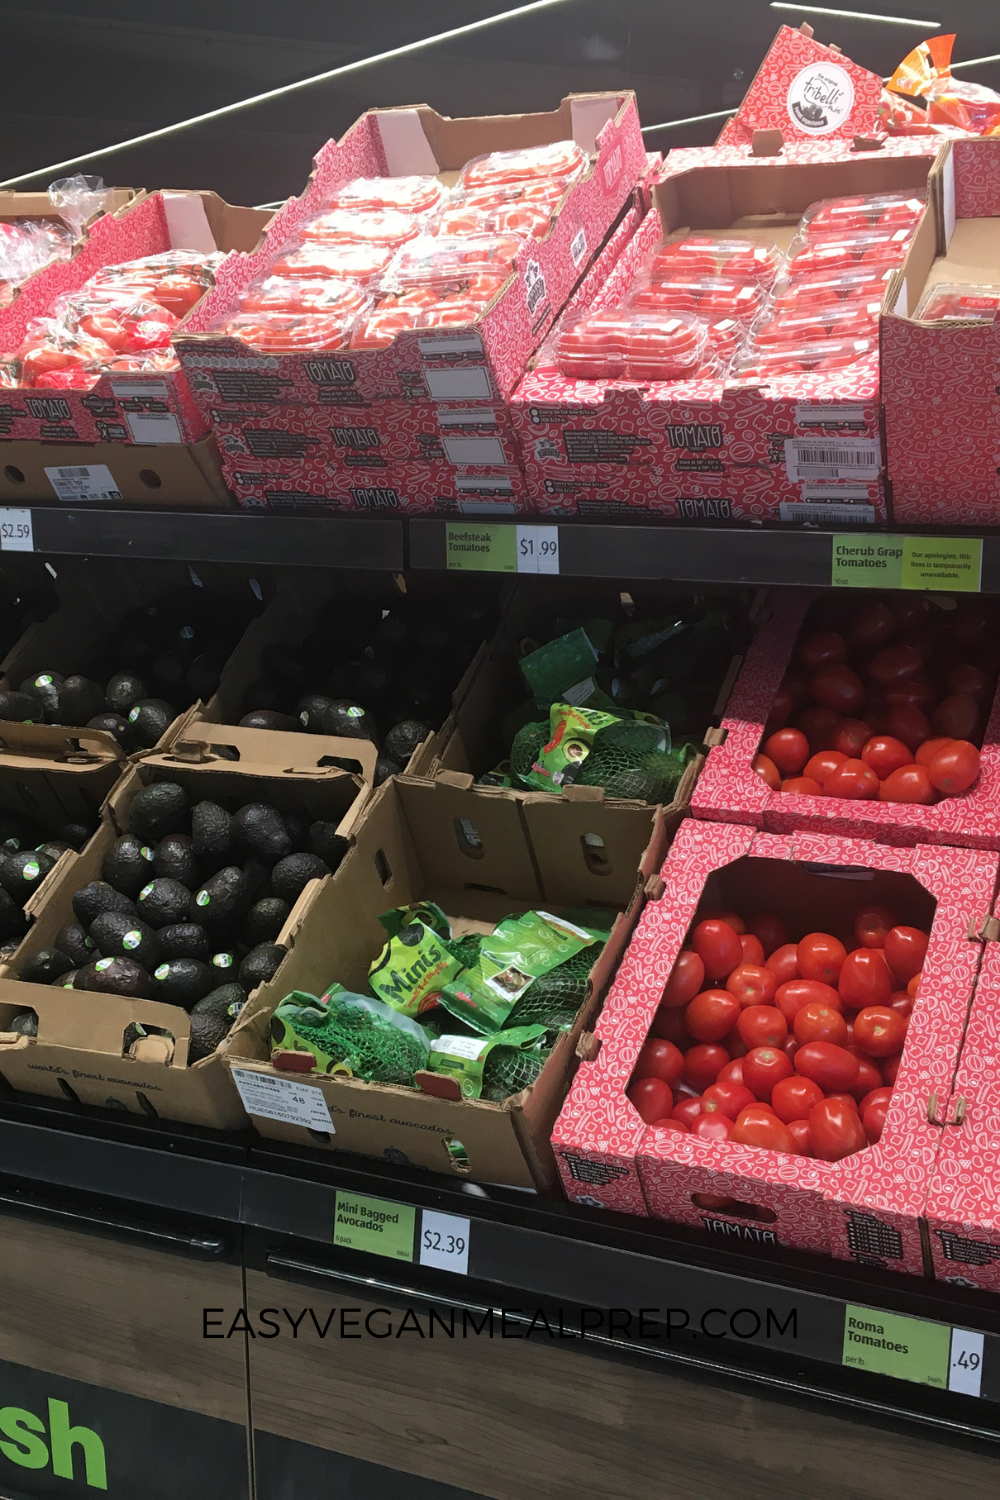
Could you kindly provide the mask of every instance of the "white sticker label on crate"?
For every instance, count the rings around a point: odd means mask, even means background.
[[[877,480],[880,474],[881,460],[881,445],[877,439],[844,439],[823,437],[814,439],[786,439],[784,444],[786,470],[789,481],[794,483],[812,480],[857,480],[863,477]]]
[[[493,409],[467,408],[437,408],[437,418],[439,427],[443,429],[449,428],[496,429],[498,422],[497,414]]]
[[[501,438],[492,436],[462,437],[442,437],[442,445],[447,461],[455,465],[492,466],[503,466],[507,462]]]
[[[587,245],[585,230],[582,226],[570,242],[570,253],[574,268],[578,268],[586,253]]]
[[[798,403],[795,410],[796,426],[832,428],[860,427],[865,424],[865,409],[862,405]]]
[[[485,367],[453,369],[433,369],[424,367],[424,378],[431,399],[437,401],[493,400],[493,393],[489,372]]]
[[[516,514],[516,507],[513,501],[500,501],[484,499],[458,499],[458,511],[460,515],[472,517],[479,516],[512,516]]]
[[[168,413],[149,413],[126,414],[126,419],[133,441],[137,444],[183,444],[183,438],[176,417]]]
[[[104,465],[48,467],[44,471],[58,499],[65,502],[119,500],[121,496],[117,483],[108,467]]]
[[[115,397],[120,399],[135,398],[167,398],[168,388],[165,382],[160,381],[116,380],[112,379],[111,384],[112,391]]]
[[[0,551],[24,551],[29,552],[34,551],[32,513],[30,509],[19,509],[3,507],[0,511]]]
[[[518,526],[516,542],[517,572],[522,573],[559,574],[559,528],[555,526]]]
[[[469,1218],[424,1209],[421,1215],[419,1263],[463,1275],[468,1275],[468,1259],[471,1227]]]
[[[981,1395],[981,1386],[984,1345],[984,1334],[954,1327],[951,1337],[948,1386],[949,1390],[977,1397]]]
[[[807,503],[779,502],[779,517],[782,522],[805,524],[834,525],[874,525],[876,521],[875,507],[869,504],[836,504],[828,502]]]
[[[333,1134],[335,1130],[326,1102],[319,1088],[290,1079],[279,1078],[239,1068],[233,1067],[231,1072],[242,1101],[249,1114]]]
[[[444,335],[431,336],[419,339],[418,348],[424,357],[438,357],[459,354],[481,355],[483,351],[481,338],[476,333],[450,336]]]

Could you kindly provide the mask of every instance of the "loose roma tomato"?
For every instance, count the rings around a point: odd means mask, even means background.
[[[840,721],[830,739],[828,747],[841,752],[849,762],[858,760],[863,746],[872,736],[872,728],[866,720],[847,718]]]
[[[883,688],[888,688],[915,676],[923,671],[925,663],[923,654],[913,646],[905,645],[896,645],[879,651],[872,659],[868,667],[869,676]]]
[[[727,1141],[733,1136],[734,1124],[730,1118],[720,1112],[708,1113],[703,1112],[694,1123],[690,1133],[700,1139],[712,1141]]]
[[[897,990],[892,993],[887,1005],[904,1016],[911,1015],[915,998],[909,994],[908,990]]]
[[[794,1018],[801,1009],[812,1004],[820,1004],[836,1011],[842,1011],[843,1007],[839,993],[836,989],[820,981],[794,979],[779,986],[775,996],[774,1004],[794,1027]]]
[[[763,747],[764,753],[774,764],[782,775],[786,777],[798,774],[803,768],[809,756],[809,742],[802,730],[787,728],[776,731],[766,740]]]
[[[908,1024],[907,1019],[889,1006],[873,1006],[863,1008],[854,1019],[854,1036],[856,1045],[869,1056],[879,1058],[886,1057],[901,1051],[905,1040]]]
[[[939,735],[962,740],[971,740],[976,733],[979,722],[979,707],[974,698],[964,695],[956,694],[945,698],[935,711],[931,721],[934,731]]]
[[[686,1005],[703,987],[705,975],[705,966],[700,956],[695,951],[684,949],[679,953],[668,981],[660,1005],[669,1009]]]
[[[828,1098],[815,1105],[809,1116],[810,1137],[813,1153],[819,1160],[838,1161],[869,1144],[857,1109],[835,1099]]]
[[[883,801],[910,804],[929,805],[935,801],[937,793],[930,780],[927,768],[914,763],[894,771],[879,787],[879,798]]]
[[[778,986],[777,976],[769,969],[758,965],[744,963],[738,966],[729,976],[726,982],[726,990],[736,997],[741,1007],[756,1005],[769,1005],[772,1001]]]
[[[731,1059],[738,1060],[745,1056],[749,1050],[739,1035],[735,1028],[724,1040],[724,1045]]]
[[[847,954],[844,945],[835,937],[827,933],[813,932],[801,940],[797,946],[797,963],[799,974],[804,980],[817,980],[834,987]]]
[[[861,680],[847,665],[842,665],[823,667],[810,681],[810,691],[817,704],[845,715],[852,715],[862,708],[865,698],[865,687]]]
[[[883,1132],[890,1101],[886,1100],[867,1105],[860,1113],[862,1124],[868,1142],[873,1145],[879,1141]]]
[[[784,1123],[789,1124],[795,1120],[807,1120],[811,1109],[824,1097],[822,1089],[811,1080],[800,1076],[789,1076],[778,1081],[773,1087],[770,1098],[772,1109]]]
[[[919,991],[919,988],[921,975],[918,973],[911,978],[907,983],[906,990],[908,995],[915,1000]]]
[[[689,1131],[702,1114],[701,1101],[700,1097],[694,1098],[687,1098],[675,1105],[671,1114],[671,1119],[685,1126]]]
[[[926,768],[929,780],[936,790],[946,795],[952,795],[968,789],[977,778],[980,768],[980,751],[967,740],[956,739],[947,744],[931,759]]]
[[[759,966],[764,965],[764,948],[758,937],[748,932],[740,935],[740,940],[742,952],[742,963]]]
[[[770,913],[755,913],[748,918],[746,922],[748,933],[755,935],[762,944],[766,960],[777,949],[788,942],[789,932],[787,925],[782,918]]]
[[[909,747],[913,753],[931,734],[931,724],[925,713],[918,707],[907,703],[890,704],[886,725],[888,735],[894,737]]]
[[[885,1085],[894,1085],[896,1081],[901,1060],[902,1054],[900,1053],[883,1060],[881,1064],[881,1072],[883,1081]]]
[[[799,977],[797,958],[797,944],[785,942],[782,946],[772,951],[766,961],[766,967],[770,968],[778,979],[780,985]]]
[[[755,1097],[747,1087],[739,1082],[720,1080],[707,1088],[702,1096],[702,1105],[704,1113],[721,1112],[726,1116],[733,1121],[742,1109],[755,1102]]]
[[[906,705],[915,707],[926,714],[937,703],[939,695],[930,683],[921,678],[914,678],[887,690],[885,694],[887,712],[897,706]]]
[[[823,786],[827,777],[847,758],[843,753],[833,750],[827,750],[818,752],[810,758],[804,769],[804,775],[811,778]]]
[[[656,1077],[661,1079],[673,1088],[681,1079],[684,1069],[684,1056],[676,1045],[668,1040],[653,1038],[645,1043],[639,1054],[633,1076],[640,1078]]]
[[[883,951],[879,949],[858,948],[849,954],[841,970],[838,987],[843,1004],[855,1010],[859,1010],[868,1005],[884,1005],[888,1000],[893,988],[892,976]]]
[[[939,737],[927,740],[918,747],[914,757],[915,763],[925,766],[928,766],[937,753],[954,742],[946,737]]]
[[[805,734],[809,744],[810,753],[814,753],[830,746],[842,722],[841,716],[832,710],[816,706],[805,709],[798,717],[797,727]]]
[[[871,602],[860,607],[855,614],[849,626],[848,635],[852,645],[865,652],[875,650],[887,644],[896,630],[897,621],[886,604],[879,602]]]
[[[872,1103],[887,1102],[891,1100],[893,1089],[884,1085],[874,1088],[859,1101],[859,1112],[861,1112]]]
[[[950,694],[972,697],[981,707],[992,689],[989,677],[977,667],[971,664],[964,663],[952,669],[947,678],[947,684]]]
[[[652,1122],[651,1128],[661,1131],[671,1131],[677,1133],[685,1134],[689,1133],[689,1127],[679,1120],[669,1119],[663,1119]]]
[[[766,730],[768,734],[786,725],[794,709],[792,694],[783,685],[776,694],[766,720]]]
[[[882,1082],[881,1072],[876,1063],[869,1057],[863,1054],[859,1054],[856,1047],[852,1046],[848,1049],[852,1051],[858,1056],[859,1068],[858,1078],[850,1091],[853,1098],[857,1100],[865,1096],[873,1089],[879,1086]]]
[[[786,778],[781,784],[780,789],[783,793],[814,796],[823,795],[823,788],[820,783],[806,776]]]
[[[752,763],[752,770],[771,790],[776,790],[780,787],[781,775],[773,761],[767,755],[757,754]]]
[[[721,1070],[730,1060],[725,1048],[714,1044],[698,1044],[688,1049],[685,1055],[685,1078],[699,1093],[716,1081]]]
[[[741,916],[737,913],[728,909],[713,909],[702,911],[699,915],[699,920],[716,920],[725,922],[738,936],[742,936],[747,929]]]
[[[751,1050],[742,1060],[743,1082],[759,1100],[769,1101],[773,1087],[781,1080],[790,1077],[794,1072],[792,1062],[780,1048],[760,1047]]]
[[[743,1083],[743,1058],[739,1057],[732,1060],[721,1069],[716,1081],[720,1083],[724,1082]]]
[[[912,762],[912,754],[910,748],[901,741],[887,735],[878,735],[871,738],[862,749],[860,758],[872,768],[879,780],[883,780],[895,770]]]
[[[812,1003],[801,1008],[796,1012],[793,1022],[793,1031],[795,1039],[800,1046],[812,1042],[829,1042],[842,1046],[846,1045],[848,1038],[847,1024],[841,1012],[825,1005]]]
[[[797,1119],[788,1123],[787,1127],[795,1142],[797,1153],[804,1156],[813,1156],[811,1141],[811,1136],[808,1121],[804,1119]]]
[[[668,1116],[673,1108],[673,1095],[669,1086],[659,1078],[647,1077],[633,1082],[626,1091],[627,1097],[647,1124]]]
[[[668,1007],[661,1002],[654,1017],[649,1033],[650,1037],[671,1041],[680,1046],[682,1050],[692,1041],[686,1029],[684,1008]]]
[[[783,1014],[776,1007],[768,1005],[752,1005],[740,1010],[735,1024],[740,1038],[749,1049],[778,1046],[788,1031],[788,1024]]]
[[[723,980],[742,960],[742,952],[738,936],[725,921],[718,919],[708,919],[697,923],[692,938],[692,946],[703,962],[706,975],[713,980]]]
[[[965,647],[977,645],[990,631],[996,622],[996,611],[983,601],[966,605],[957,610],[951,624],[951,634],[960,646]]]
[[[858,800],[874,798],[879,793],[879,781],[875,772],[861,759],[847,759],[831,773],[824,785],[824,793],[830,797]]]
[[[789,1153],[796,1151],[795,1141],[788,1128],[771,1110],[757,1104],[745,1108],[736,1119],[731,1139],[734,1144],[744,1144],[760,1148]]]
[[[847,655],[847,644],[842,635],[835,631],[814,633],[804,639],[797,652],[799,664],[811,675],[823,668],[838,665],[846,661]]]
[[[799,1046],[793,1060],[795,1070],[828,1091],[849,1090],[855,1081],[859,1070],[859,1059],[845,1048],[829,1042],[812,1042]]]
[[[864,908],[856,915],[854,926],[854,934],[859,944],[866,948],[884,948],[886,934],[896,923],[896,916],[888,907],[873,905]]]
[[[741,1012],[740,1003],[736,996],[723,989],[710,989],[701,992],[689,1004],[685,1013],[687,1029],[696,1041],[706,1043],[719,1041],[729,1033],[737,1023]]]
[[[929,940],[928,935],[915,927],[907,926],[894,926],[887,935],[885,942],[885,958],[892,972],[899,981],[905,984],[915,975],[919,973],[923,965]]]

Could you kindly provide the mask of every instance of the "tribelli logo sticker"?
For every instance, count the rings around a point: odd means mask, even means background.
[[[787,107],[790,118],[799,128],[815,136],[826,135],[838,129],[850,116],[854,103],[854,84],[848,73],[835,63],[812,63],[800,71],[791,82],[787,96]]]

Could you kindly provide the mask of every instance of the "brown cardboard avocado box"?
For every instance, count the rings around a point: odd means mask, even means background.
[[[47,444],[27,439],[0,441],[0,501],[13,504],[95,504],[104,508],[121,505],[168,509],[226,510],[236,506],[223,480],[218,450],[212,436],[185,445],[163,444],[127,445],[116,443]]]
[[[552,799],[483,798],[453,786],[401,776],[386,783],[368,806],[352,849],[332,879],[308,890],[282,935],[292,950],[273,980],[258,990],[231,1034],[224,1055],[260,1133],[274,1139],[385,1158],[477,1180],[558,1192],[558,1176],[548,1139],[599,1007],[665,855],[668,838],[660,809],[628,809]],[[355,1078],[280,1071],[270,1063],[269,1022],[274,1009],[293,989],[319,995],[334,981],[365,994],[370,967],[386,942],[379,914],[425,898],[439,904],[457,932],[488,931],[506,915],[532,909],[611,908],[618,912],[609,940],[591,970],[587,996],[570,1031],[560,1034],[535,1084],[502,1103],[431,1096],[415,1088],[370,1084]],[[607,856],[597,866],[587,858],[588,837],[596,830]]]
[[[221,1062],[221,1050],[188,1066],[189,1017],[182,1008],[153,1001],[21,982],[15,972],[25,957],[53,944],[60,929],[73,918],[72,897],[82,886],[101,877],[104,858],[117,837],[127,829],[129,807],[138,790],[158,780],[183,785],[192,804],[207,798],[234,809],[248,802],[266,800],[283,813],[295,811],[336,823],[342,836],[350,837],[368,794],[360,779],[334,768],[299,776],[288,771],[279,745],[274,746],[274,758],[192,767],[139,759],[116,786],[105,804],[101,827],[78,856],[66,858],[36,918],[15,959],[0,966],[0,1075],[16,1090],[223,1129],[238,1129],[247,1121],[241,1102]],[[38,1037],[26,1038],[4,1030],[12,1018],[27,1007],[38,1014]],[[126,1032],[135,1022],[167,1032],[129,1043]],[[312,892],[323,881],[308,885],[290,914],[288,927],[293,929]]]

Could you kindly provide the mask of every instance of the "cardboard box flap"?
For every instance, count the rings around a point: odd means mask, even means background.
[[[67,764],[92,766],[96,761],[124,761],[127,757],[119,742],[109,732],[83,728],[78,730],[57,725],[33,724],[0,721],[0,764],[12,764],[17,760],[30,763],[35,756]]]
[[[571,108],[572,138],[581,149],[591,154],[597,150],[597,139],[606,124],[615,117],[621,101],[619,96],[598,94],[593,96],[571,96],[570,104]]]
[[[423,127],[420,108],[381,109],[375,113],[375,121],[382,144],[388,174],[393,176],[420,175],[437,175],[440,167]]]
[[[632,91],[564,97],[557,110],[546,112],[459,118],[444,117],[425,105],[411,107],[406,113],[418,112],[423,131],[442,172],[458,171],[473,158],[493,152],[528,148],[574,138],[574,104],[579,103],[581,128],[589,136],[592,129],[594,141],[589,147],[584,140],[579,142],[582,148],[593,151],[599,129],[618,114],[634,97]],[[593,129],[602,111],[603,115],[597,128]],[[377,111],[378,117],[383,118],[386,111]]]
[[[469,792],[443,783],[411,782],[405,777],[396,780],[400,806],[419,852],[424,879],[429,886],[460,891],[469,888],[521,899],[545,898],[531,855],[530,845],[516,798],[470,798]]]
[[[147,759],[155,755],[160,763],[172,760],[201,765],[210,760],[233,762],[232,749],[237,752],[236,760],[242,771],[273,775],[277,769],[289,774],[324,774],[331,777],[354,773],[331,763],[334,759],[357,763],[363,779],[371,786],[379,753],[371,740],[257,729],[236,725],[215,725],[198,718],[165,750],[144,752],[139,758]]]
[[[3,1005],[35,1009],[38,1016],[38,1043],[70,1047],[117,1056],[124,1055],[123,1040],[128,1027],[136,1022],[170,1031],[176,1044],[170,1066],[186,1068],[190,1027],[189,1015],[179,1007],[157,1002],[94,992],[95,1005],[87,1005],[87,991],[69,991],[6,979],[2,988]]]

